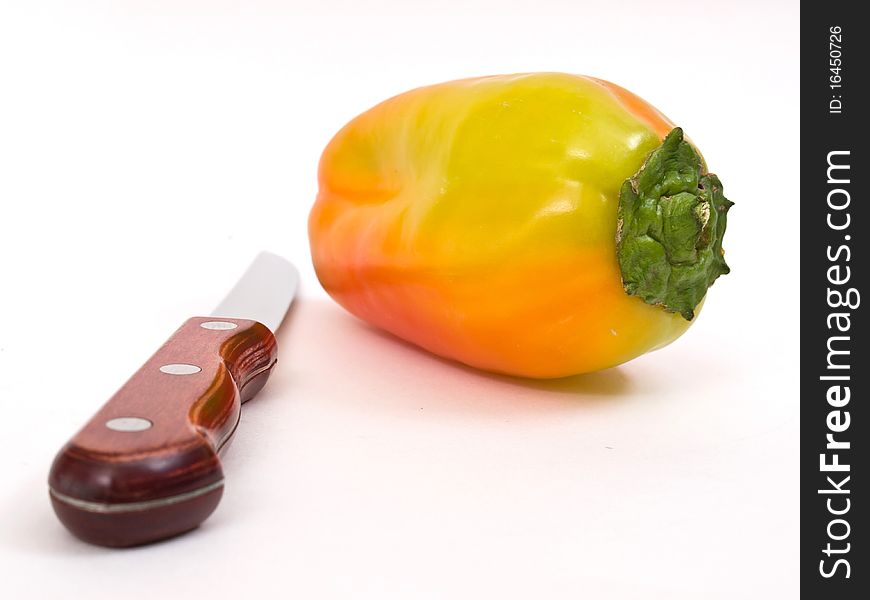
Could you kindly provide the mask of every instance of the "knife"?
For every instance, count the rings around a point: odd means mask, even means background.
[[[49,477],[49,495],[57,517],[74,535],[88,542],[109,547],[134,546],[170,537],[194,529],[214,511],[223,493],[224,478],[218,454],[228,446],[239,423],[241,406],[264,386],[277,360],[275,333],[286,315],[298,287],[298,272],[286,259],[266,252],[260,254],[211,316],[189,318],[60,451],[53,462]]]

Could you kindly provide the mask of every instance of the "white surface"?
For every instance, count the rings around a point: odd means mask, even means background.
[[[231,597],[363,598],[792,598],[797,596],[798,531],[798,2],[661,3],[446,0],[415,8],[412,3],[323,0],[315,2],[0,2],[0,404],[5,424],[0,446],[0,574],[5,598]],[[644,96],[687,130],[736,202],[725,241],[733,273],[715,284],[699,322],[676,344],[617,369],[578,379],[534,384],[490,376],[445,363],[358,323],[327,300],[312,276],[304,222],[315,193],[318,152],[345,121],[383,98],[418,85],[472,75],[535,70],[573,71],[608,78]],[[110,551],[78,543],[56,522],[49,505],[45,481],[55,451],[186,317],[211,310],[255,253],[264,248],[289,256],[303,271],[302,301],[279,337],[282,363],[263,393],[245,407],[241,428],[225,459],[226,495],[214,516],[192,535],[136,550]]]

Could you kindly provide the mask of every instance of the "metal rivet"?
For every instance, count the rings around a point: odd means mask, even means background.
[[[108,420],[105,424],[106,427],[113,430],[123,432],[134,432],[143,431],[149,429],[153,424],[150,420],[138,417],[120,417]]]
[[[195,365],[179,363],[162,365],[159,370],[164,373],[174,375],[188,375],[200,372],[201,368]]]
[[[210,330],[229,330],[237,328],[238,324],[226,321],[208,321],[200,324],[200,327]]]

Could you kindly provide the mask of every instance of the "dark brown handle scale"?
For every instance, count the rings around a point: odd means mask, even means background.
[[[170,537],[196,527],[215,510],[223,491],[223,475],[218,453],[229,443],[239,421],[241,405],[262,389],[277,358],[276,338],[267,327],[255,321],[207,317],[189,319],[59,452],[52,466],[49,479],[51,501],[57,516],[71,532],[87,542],[108,546],[132,546]]]

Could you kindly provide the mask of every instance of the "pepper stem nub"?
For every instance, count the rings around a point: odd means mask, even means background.
[[[624,182],[619,195],[617,231],[617,254],[625,293],[637,296],[649,304],[660,306],[670,312],[678,312],[687,320],[694,318],[694,310],[703,298],[707,290],[720,275],[729,273],[730,269],[725,262],[722,242],[727,222],[727,211],[734,204],[724,196],[722,184],[715,174],[705,173],[701,158],[693,146],[684,140],[682,130],[676,127],[665,138],[661,146],[652,151],[637,173]]]

